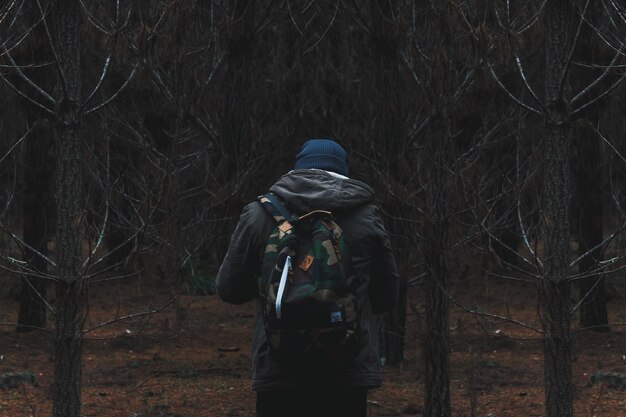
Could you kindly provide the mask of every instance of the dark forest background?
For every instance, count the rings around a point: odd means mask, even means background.
[[[374,186],[392,238],[404,288],[419,286],[424,298],[425,416],[451,415],[447,353],[449,344],[448,313],[456,284],[467,276],[468,264],[477,264],[484,279],[536,282],[544,351],[546,416],[572,416],[571,351],[572,328],[606,332],[620,323],[609,323],[606,301],[624,289],[617,282],[624,264],[626,122],[624,118],[626,7],[620,0],[468,1],[231,0],[187,1],[3,0],[0,4],[0,239],[2,282],[21,301],[18,319],[17,332],[49,328],[55,332],[55,417],[80,415],[80,368],[87,295],[92,282],[139,280],[171,289],[173,294],[207,294],[241,208],[292,167],[297,148],[309,137],[332,137],[348,149],[351,175]],[[407,305],[405,296],[396,311],[384,318],[384,360],[391,366],[402,363]],[[511,323],[516,319],[463,305],[466,311]]]

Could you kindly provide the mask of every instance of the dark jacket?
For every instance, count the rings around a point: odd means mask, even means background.
[[[396,304],[399,280],[389,240],[377,207],[373,203],[374,193],[371,187],[357,180],[342,178],[325,171],[317,170],[295,170],[281,177],[269,190],[281,198],[290,210],[297,214],[303,214],[316,209],[325,209],[333,212],[349,246],[355,275],[357,280],[357,308],[360,313],[360,350],[355,360],[342,369],[318,367],[306,370],[306,364],[297,369],[283,367],[274,361],[268,354],[263,322],[263,304],[259,297],[257,281],[267,238],[276,224],[273,219],[258,202],[249,203],[244,209],[231,239],[230,245],[217,277],[218,294],[222,300],[236,305],[257,298],[256,319],[252,338],[253,370],[252,388],[257,391],[290,389],[301,387],[323,380],[326,385],[376,387],[381,385],[377,326],[373,314],[389,311]]]

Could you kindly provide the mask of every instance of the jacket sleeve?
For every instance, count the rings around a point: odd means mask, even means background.
[[[235,230],[232,235],[229,246],[216,278],[218,295],[223,301],[233,304],[240,304],[251,300],[258,296],[258,291],[256,279],[260,269],[261,256],[264,244],[271,230],[271,225],[268,221],[269,218],[258,203],[254,202],[247,205],[242,212]]]
[[[369,291],[372,310],[375,313],[383,313],[391,311],[396,305],[398,301],[399,291],[399,277],[389,237],[377,209],[374,224],[377,230],[377,235],[373,251],[371,271],[371,278]]]

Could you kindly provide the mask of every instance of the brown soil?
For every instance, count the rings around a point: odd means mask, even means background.
[[[83,398],[83,416],[113,417],[190,416],[254,416],[255,395],[249,388],[249,348],[254,305],[250,303],[240,306],[225,305],[215,296],[199,297],[183,296],[161,313],[129,323],[118,323],[88,333],[84,355]],[[451,386],[454,416],[486,416],[491,413],[499,417],[543,416],[543,379],[540,335],[518,326],[482,319],[453,307],[451,318]],[[579,332],[575,334],[573,381],[575,385],[575,416],[626,417],[626,397],[624,390],[601,384],[590,384],[590,375],[597,370],[626,373],[626,328],[615,326],[610,333]],[[11,371],[29,370],[37,376],[35,385],[26,384],[13,389],[0,389],[0,417],[50,416],[52,385],[51,336],[43,332],[17,333],[10,326],[0,326],[0,374]],[[370,392],[369,416],[422,415],[423,377],[418,334],[421,327],[419,292],[413,288],[409,295],[408,329],[405,361],[402,366],[384,368],[385,387]],[[536,326],[538,322],[535,292],[532,284],[476,280],[471,285],[472,291],[462,288],[455,289],[455,297],[467,305],[479,305],[481,310],[506,315]],[[116,317],[141,311],[167,303],[170,296],[133,283],[117,284],[92,286],[87,328]],[[0,322],[15,322],[18,303],[4,299],[0,303]],[[626,322],[626,308],[622,299],[614,299],[609,306],[611,322]]]

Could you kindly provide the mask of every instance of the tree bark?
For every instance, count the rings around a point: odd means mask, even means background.
[[[80,133],[81,121],[80,107],[81,91],[80,46],[81,7],[78,0],[58,0],[54,3],[52,18],[55,30],[55,48],[58,60],[59,82],[56,114],[57,166],[56,178],[57,228],[56,242],[57,258],[55,358],[53,402],[53,417],[79,417],[81,408],[82,346],[82,333],[85,311],[84,307],[87,291],[87,282],[81,276],[81,228],[83,221],[83,209],[82,154]]]
[[[453,211],[454,191],[454,183],[448,169],[452,148],[451,122],[448,111],[447,95],[443,94],[440,104],[441,116],[433,123],[426,147],[427,151],[426,163],[430,173],[425,187],[427,215],[423,236],[423,254],[426,273],[424,291],[426,299],[425,308],[424,358],[425,362],[424,417],[451,417],[451,405],[449,359],[450,340],[449,323],[449,287],[452,240],[450,225]],[[447,92],[445,82],[438,87]]]
[[[426,295],[425,314],[426,327],[424,349],[425,368],[424,417],[449,417],[451,413],[451,401],[449,383],[449,301],[446,293],[448,273],[444,256],[444,249],[440,237],[445,228],[445,224],[432,224],[426,226],[427,232],[424,236],[424,242],[425,248],[423,252],[426,258],[427,272],[424,289]]]
[[[545,152],[542,197],[543,201],[543,238],[544,242],[543,277],[539,283],[539,293],[544,334],[544,364],[545,408],[547,417],[569,417],[573,416],[571,372],[571,354],[569,261],[570,253],[570,234],[569,213],[571,196],[570,187],[570,127],[568,110],[564,94],[567,84],[567,63],[571,46],[569,41],[570,25],[573,10],[569,0],[548,0],[547,9],[546,82]]]
[[[440,115],[432,124],[426,145],[427,150],[425,163],[429,173],[425,187],[427,216],[423,234],[423,254],[426,274],[424,289],[426,299],[425,312],[424,358],[425,362],[424,417],[451,417],[451,409],[449,355],[450,341],[448,284],[450,276],[451,232],[449,228],[452,211],[454,183],[447,168],[452,149],[451,121],[448,111],[448,83],[443,80],[436,88],[442,92],[439,104]]]
[[[422,255],[424,259],[426,275],[424,289],[426,299],[425,312],[424,356],[425,362],[424,417],[451,417],[451,405],[449,359],[450,338],[449,325],[449,286],[453,241],[456,237],[451,230],[457,199],[455,177],[453,172],[455,153],[454,115],[453,98],[456,73],[455,62],[459,45],[452,33],[453,5],[445,3],[430,3],[427,39],[431,48],[429,58],[431,65],[426,76],[431,78],[423,89],[427,94],[427,102],[430,107],[431,120],[425,134],[424,155],[421,163],[425,172],[425,218]]]
[[[371,3],[372,25],[372,43],[376,68],[375,77],[377,101],[374,107],[375,119],[373,137],[375,142],[372,147],[376,148],[378,160],[382,169],[390,178],[382,180],[398,184],[406,184],[406,179],[412,171],[406,165],[402,151],[406,145],[406,131],[403,116],[404,111],[400,97],[401,86],[400,63],[400,26],[394,17],[397,4],[396,0],[378,0]],[[381,355],[387,365],[398,365],[403,361],[404,355],[407,294],[405,281],[409,270],[409,254],[407,250],[402,250],[402,243],[407,242],[396,238],[393,244],[402,282],[400,286],[399,301],[394,310],[384,316],[381,332]],[[389,192],[384,203],[385,210],[394,219],[389,222],[391,235],[406,238],[410,231],[406,221],[400,219],[410,218],[412,213],[408,213],[396,196]]]

